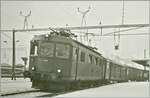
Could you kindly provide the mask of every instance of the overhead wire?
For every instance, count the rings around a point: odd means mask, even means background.
[[[120,32],[124,32],[134,30],[139,29],[144,27],[134,27],[136,28],[131,28],[122,30],[116,31],[115,32],[115,33]],[[109,35],[114,33],[114,32],[110,32],[110,33],[103,34],[105,35]]]
[[[122,35],[148,35],[150,33],[129,33],[131,34],[127,33],[129,34],[125,33],[127,34],[119,34]],[[89,33],[89,37],[90,35],[93,36],[114,36],[114,34],[113,33],[108,35],[104,35],[98,34]],[[76,33],[80,33],[78,32],[73,32]]]
[[[110,25],[96,26],[91,26],[77,27],[67,27],[68,28],[66,29],[75,30],[90,29],[98,29],[103,28],[101,29],[115,28],[122,28],[137,27],[141,27],[139,28],[145,27],[149,27],[149,24],[125,24],[123,25]],[[21,32],[36,31],[49,31],[49,27],[47,28],[43,28],[29,29],[23,30],[25,29],[14,29],[16,33],[17,32]],[[55,30],[65,29],[66,27],[60,27],[56,28],[51,28]],[[11,32],[14,30],[0,30],[0,32]]]
[[[133,30],[143,28],[141,27],[137,27],[135,28],[131,28],[118,31],[115,31],[115,33],[118,32],[124,32]],[[100,34],[102,36],[108,36],[114,34],[114,32],[109,32],[111,33],[107,33],[102,35]],[[90,32],[87,34],[91,35],[90,34],[92,35],[96,35],[96,33],[94,34],[94,32]],[[71,32],[78,33],[83,33],[85,32],[81,32],[73,31]],[[98,33],[97,35],[99,35]]]

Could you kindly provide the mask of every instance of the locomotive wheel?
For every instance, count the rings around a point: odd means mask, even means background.
[[[77,88],[79,91],[82,87],[81,88],[82,85],[80,81],[78,81],[77,84]]]
[[[70,90],[77,90],[81,89],[81,82],[79,81],[73,81],[75,82],[71,82],[70,85]]]

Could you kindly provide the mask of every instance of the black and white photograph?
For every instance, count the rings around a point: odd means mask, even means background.
[[[149,77],[150,55],[150,31],[149,18],[150,0],[74,0],[49,0],[26,0],[0,0],[0,78],[0,96],[3,98],[26,98],[39,97],[43,98],[50,97],[56,98],[71,97],[101,97],[99,98],[110,97],[150,97],[149,92]]]

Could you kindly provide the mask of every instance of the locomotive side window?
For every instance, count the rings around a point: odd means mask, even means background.
[[[56,57],[63,58],[69,58],[69,55],[70,49],[69,45],[61,44],[56,44]]]
[[[103,65],[102,60],[100,57],[99,62],[99,66],[102,66]]]
[[[89,55],[89,63],[92,64],[92,55]]]
[[[76,61],[78,53],[78,52],[77,48],[73,47],[73,61]]]
[[[81,62],[84,62],[85,60],[85,53],[83,52],[81,52],[80,59]]]
[[[96,56],[94,59],[94,64],[97,65],[98,65],[98,58]]]
[[[41,56],[47,56],[52,57],[54,53],[54,44],[52,43],[42,43],[41,45],[40,52]]]

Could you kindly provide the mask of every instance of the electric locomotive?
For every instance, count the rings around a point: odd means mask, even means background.
[[[70,36],[72,36],[76,37],[75,35],[71,33],[67,30],[61,30],[57,32],[54,31],[49,34],[43,35],[36,35],[31,41],[30,57],[29,64],[29,71],[31,74],[32,87],[42,89],[64,90],[74,88],[80,88],[81,86],[85,87],[89,86],[98,85],[112,81],[127,81],[130,79],[136,80],[137,78],[142,81],[143,77],[143,73],[144,73],[143,69],[134,68],[124,64],[118,63],[115,62],[104,57],[98,52],[91,47],[90,47],[79,42],[75,40]],[[132,74],[136,74],[133,72],[134,73],[128,71],[132,69],[134,69],[140,70],[135,73],[137,74],[140,73],[140,78],[132,75]],[[128,78],[130,77],[128,76],[133,76],[133,77]],[[147,73],[149,72],[144,72]]]

